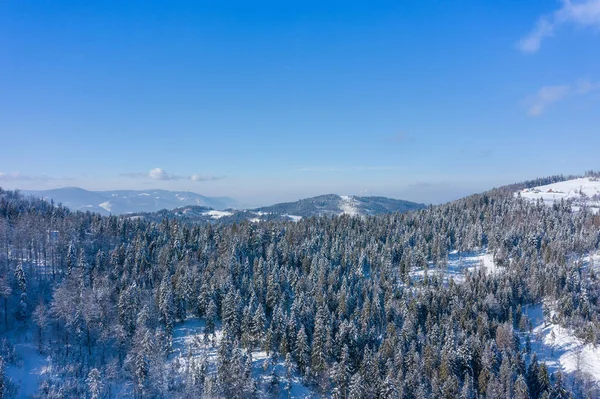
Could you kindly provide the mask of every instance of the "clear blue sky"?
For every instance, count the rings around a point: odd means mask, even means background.
[[[41,189],[76,185],[87,189],[156,188],[187,190],[207,195],[228,195],[256,205],[326,193],[383,195],[435,203],[507,183],[557,173],[579,173],[600,166],[600,1],[509,0],[495,1],[253,1],[36,1],[0,1],[0,186],[7,188]]]

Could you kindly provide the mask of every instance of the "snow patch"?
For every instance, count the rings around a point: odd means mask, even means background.
[[[495,264],[492,253],[488,253],[487,249],[479,249],[481,250],[461,252],[455,250],[449,253],[446,265],[441,265],[430,262],[426,273],[430,276],[437,275],[442,277],[443,281],[447,283],[451,277],[456,282],[461,283],[465,281],[467,273],[474,273],[479,269],[484,269],[486,273],[493,274],[500,273],[503,269]],[[426,272],[423,268],[415,268],[410,273],[410,277],[412,281],[418,281],[423,280]]]
[[[351,216],[355,216],[360,214],[359,213],[357,206],[357,202],[353,197],[349,196],[340,196],[341,201],[340,202],[339,206],[341,210],[341,214],[347,214]]]
[[[6,366],[6,374],[18,388],[17,397],[22,398],[32,397],[37,391],[39,383],[43,380],[43,375],[48,367],[49,362],[48,358],[40,354],[36,347],[31,341],[31,333],[27,332],[24,336],[18,339],[14,336],[10,341],[25,339],[25,342],[19,342],[13,345],[19,361],[15,364]]]
[[[580,372],[589,377],[600,386],[600,347],[585,343],[574,335],[573,330],[566,328],[554,323],[549,322],[544,318],[542,310],[542,304],[528,308],[526,313],[534,325],[531,336],[532,344],[532,351],[536,353],[539,360],[545,362],[551,372],[560,370],[570,378],[575,377],[576,373]],[[549,318],[552,319],[552,313]]]
[[[110,201],[107,201],[100,204],[99,203],[99,207],[103,208],[104,209],[109,212],[111,212],[112,205]]]
[[[202,213],[203,215],[207,215],[214,219],[218,219],[227,216],[232,216],[233,214],[233,212],[225,211],[212,210]]]
[[[559,202],[562,200],[571,205],[572,211],[579,211],[582,207],[586,206],[594,213],[600,212],[600,180],[593,178],[585,177],[587,178],[579,178],[537,187],[521,190],[515,193],[515,197],[519,195],[523,198],[529,201],[534,202],[541,199],[545,205],[552,206],[555,202]]]
[[[213,374],[216,369],[219,346],[223,336],[220,323],[217,323],[214,334],[205,337],[204,330],[206,324],[203,319],[191,318],[176,325],[173,331],[172,351],[169,357],[170,366],[166,365],[168,370],[175,370],[183,376],[189,362],[201,362],[204,358],[208,365],[208,373]],[[252,350],[252,376],[261,385],[265,386],[268,381],[273,367],[279,378],[279,390],[281,398],[286,398],[284,387],[286,382],[285,377],[285,364],[284,359],[280,357],[275,364],[265,368],[265,361],[269,356],[264,350]],[[291,398],[310,398],[314,397],[313,393],[302,383],[300,375],[296,371],[291,377]]]
[[[290,218],[292,221],[297,222],[301,220],[302,218],[301,216],[286,214],[283,216]]]

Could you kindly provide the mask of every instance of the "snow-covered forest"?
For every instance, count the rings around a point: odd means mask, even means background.
[[[516,195],[518,191],[565,180],[561,175],[476,194],[454,202],[404,214],[305,218],[296,222],[245,222],[229,225],[189,225],[177,220],[149,221],[79,212],[9,191],[0,191],[0,397],[81,398],[209,398],[294,397],[372,398],[600,398],[598,345],[600,338],[600,283],[597,264],[600,247],[600,216],[582,205],[576,209],[563,201],[550,205]],[[581,349],[572,354],[566,341]]]

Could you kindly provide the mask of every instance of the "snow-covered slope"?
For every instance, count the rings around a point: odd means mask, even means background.
[[[363,215],[374,215],[422,209],[426,205],[412,202],[382,197],[367,197],[341,196],[330,194],[304,199],[294,202],[277,204],[262,208],[242,210],[230,209],[216,210],[202,206],[192,205],[182,206],[166,211],[162,210],[154,213],[138,212],[128,217],[141,217],[148,220],[159,221],[165,218],[175,218],[185,220],[192,223],[239,223],[246,221],[257,223],[264,221],[292,221],[297,222],[304,218],[316,216],[331,216],[347,214],[352,216]],[[107,206],[113,204],[101,204]]]
[[[584,177],[532,188],[522,190],[514,194],[531,201],[536,201],[540,199],[547,205],[551,206],[556,202],[564,201],[571,205],[573,210],[577,211],[586,205],[592,212],[597,213],[600,209],[600,179],[588,177]]]
[[[167,367],[168,371],[177,373],[183,381],[186,376],[186,371],[190,369],[191,363],[199,367],[202,361],[206,362],[208,375],[213,375],[217,366],[219,348],[223,335],[219,324],[214,333],[207,336],[205,341],[204,330],[206,326],[205,320],[192,318],[176,325],[173,334],[173,344]],[[245,356],[251,353],[252,367],[252,376],[257,382],[258,397],[267,397],[269,390],[270,379],[273,374],[277,375],[278,383],[278,393],[277,398],[288,398],[286,387],[288,383],[284,357],[271,358],[264,350],[256,349],[252,351],[244,351]],[[289,381],[289,398],[312,398],[319,396],[302,383],[300,374],[294,370]]]
[[[237,202],[231,198],[221,197],[208,197],[190,192],[182,192],[163,190],[145,190],[141,191],[131,190],[101,191],[90,191],[74,187],[68,187],[59,189],[40,191],[25,191],[24,194],[40,197],[60,203],[73,210],[92,211],[103,215],[114,214],[124,214],[142,212],[154,212],[164,209],[172,209],[188,205],[197,205],[221,210],[228,208],[233,208],[237,206]]]
[[[544,317],[541,304],[528,308],[526,313],[533,325],[532,344],[532,350],[537,353],[539,360],[545,362],[552,373],[560,369],[571,380],[576,377],[578,373],[583,377],[591,379],[596,384],[600,384],[600,347],[584,343],[581,339],[577,338],[572,330],[561,326],[551,321],[553,312],[546,318]]]
[[[260,208],[254,211],[272,214],[283,215],[293,215],[296,217],[306,217],[326,215],[339,215],[346,214],[354,216],[357,215],[370,215],[409,211],[425,208],[424,204],[383,197],[340,196],[333,194],[328,194],[287,203],[282,203],[266,207]]]

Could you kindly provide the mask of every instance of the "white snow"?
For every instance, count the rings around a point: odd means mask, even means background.
[[[572,379],[578,371],[589,377],[600,386],[600,347],[596,347],[591,344],[584,344],[582,340],[576,337],[571,329],[565,328],[548,320],[544,320],[542,313],[542,305],[535,305],[526,310],[526,313],[531,320],[534,326],[531,338],[532,342],[532,351],[537,353],[538,359],[546,363],[550,371],[554,372],[560,369],[565,374]]]
[[[583,257],[582,259],[584,267],[586,268],[590,266],[594,269],[600,269],[600,251],[593,253]]]
[[[31,333],[27,332],[19,337],[11,337],[9,341],[18,342],[14,344],[15,352],[20,360],[17,365],[9,365],[6,369],[6,374],[18,388],[17,398],[27,398],[33,396],[37,391],[39,382],[41,382],[42,377],[48,366],[48,358],[39,353],[34,343],[31,342]]]
[[[600,212],[600,180],[587,177],[585,178],[579,178],[537,187],[518,191],[515,196],[520,194],[522,198],[534,202],[540,199],[547,205],[551,206],[556,202],[563,200],[571,205],[573,211],[579,211],[581,207],[586,206],[594,213]]]
[[[287,214],[283,215],[291,219],[292,221],[297,222],[301,220],[303,218],[300,216]]]
[[[485,248],[480,250],[463,252],[453,251],[449,253],[446,266],[430,263],[429,268],[427,272],[429,276],[436,275],[441,276],[446,283],[452,277],[456,283],[464,282],[467,273],[473,273],[482,268],[489,274],[496,274],[502,271],[503,268],[496,266],[493,258],[493,254],[487,252]],[[414,269],[410,274],[412,281],[418,281],[423,279],[425,274],[425,269]]]
[[[169,369],[173,369],[180,373],[184,373],[189,359],[193,362],[200,362],[203,358],[207,360],[209,373],[215,373],[219,345],[222,339],[220,324],[216,325],[215,334],[210,337],[208,341],[204,340],[205,321],[197,318],[191,318],[175,326],[173,333],[172,349],[169,359],[170,364],[175,367],[166,366]],[[266,385],[273,366],[264,369],[264,362],[268,357],[267,352],[260,350],[252,350],[252,357],[253,362],[252,375],[258,381]],[[310,398],[314,396],[308,388],[304,386],[298,373],[294,373],[292,377],[292,383],[291,398]],[[280,357],[274,366],[279,379],[280,387],[280,398],[287,398],[284,387],[285,383],[285,371],[284,360]],[[187,357],[189,352],[191,356]]]
[[[216,219],[218,219],[222,217],[229,216],[233,215],[233,212],[226,211],[210,210],[212,211],[208,211],[201,214],[206,215],[212,216],[211,217],[211,218]]]
[[[359,212],[356,206],[356,201],[353,197],[349,196],[340,196],[341,200],[339,206],[342,211],[342,214],[347,214],[353,216],[355,216],[359,214]]]
[[[109,212],[111,211],[112,205],[110,201],[106,201],[102,203],[98,206],[104,209]]]

